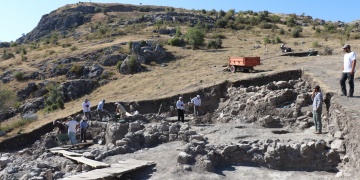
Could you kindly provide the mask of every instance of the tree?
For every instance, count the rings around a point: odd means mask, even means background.
[[[204,42],[205,33],[201,30],[203,29],[195,28],[189,28],[191,29],[187,29],[189,30],[187,31],[185,36],[190,45],[192,45],[193,50],[194,49],[199,46],[203,44]]]

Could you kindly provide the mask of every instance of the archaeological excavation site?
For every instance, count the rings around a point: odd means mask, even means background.
[[[359,166],[358,133],[355,123],[356,113],[352,113],[342,106],[343,100],[336,94],[323,90],[323,104],[322,114],[323,130],[322,134],[314,134],[314,128],[311,93],[316,83],[311,76],[300,70],[292,70],[272,73],[234,82],[224,82],[193,92],[166,98],[133,102],[123,102],[125,109],[133,116],[128,116],[125,122],[114,121],[110,115],[104,117],[102,121],[91,120],[86,136],[88,143],[73,146],[58,143],[57,135],[52,122],[29,133],[17,135],[0,143],[1,154],[0,163],[1,168],[0,179],[165,179],[328,179],[357,177],[356,167]],[[186,110],[184,123],[177,120],[177,111],[173,109],[180,95],[186,100],[200,94],[202,101],[202,115],[194,118],[191,107]],[[114,102],[106,102],[105,109],[113,112],[115,108]],[[72,115],[81,119],[82,111]],[[65,117],[57,121],[66,121]],[[98,116],[94,109],[93,116]]]

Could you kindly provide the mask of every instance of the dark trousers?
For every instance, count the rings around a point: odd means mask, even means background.
[[[88,121],[91,121],[91,113],[89,112],[84,112],[84,116],[86,117]]]
[[[103,116],[104,112],[100,110],[97,110],[99,117],[99,121],[102,121]]]
[[[342,73],[342,76],[340,80],[341,90],[344,96],[345,95],[346,97],[347,93],[346,87],[345,83],[348,78],[349,88],[350,88],[349,91],[349,95],[352,96],[353,96],[354,90],[354,75],[352,75],[349,73]]]
[[[86,128],[81,128],[80,131],[80,142],[84,142],[82,141],[86,142],[86,130],[87,132]]]
[[[179,122],[181,118],[182,122],[184,122],[184,110],[180,109],[178,109],[178,120]]]

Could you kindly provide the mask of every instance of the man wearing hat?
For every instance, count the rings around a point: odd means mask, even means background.
[[[317,134],[322,134],[322,124],[321,119],[322,109],[323,97],[320,88],[319,84],[318,86],[317,84],[314,88],[313,92],[311,97],[313,101],[313,118],[316,130],[314,133]]]
[[[356,63],[356,53],[352,51],[351,52],[351,47],[349,44],[345,44],[343,47],[344,55],[344,62],[342,76],[340,80],[341,89],[343,97],[344,96],[353,97],[354,89],[354,75],[356,71],[355,69]],[[348,78],[349,88],[349,92],[347,95],[347,92],[345,82]]]
[[[116,112],[120,114],[121,116],[119,117],[123,120],[125,120],[126,115],[126,111],[124,107],[119,103],[121,102],[115,102],[116,108]]]
[[[192,99],[191,100],[192,104],[193,102],[194,108],[194,115],[195,117],[199,116],[199,109],[201,105],[201,102],[200,95],[198,95]]]
[[[78,127],[79,124],[73,117],[69,116],[68,119],[69,120],[66,124],[68,127],[68,134],[70,141],[72,145],[77,143],[76,136],[76,131]]]
[[[87,120],[91,120],[90,105],[90,101],[86,98],[82,104],[84,115],[87,119]]]
[[[105,100],[104,99],[98,103],[97,110],[99,116],[99,120],[102,121],[102,117],[104,112],[104,106]]]
[[[180,121],[180,118],[184,124],[184,111],[185,109],[183,99],[182,97],[179,97],[179,99],[176,103],[176,107],[178,111],[178,121]]]

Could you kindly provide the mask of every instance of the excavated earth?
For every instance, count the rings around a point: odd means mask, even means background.
[[[359,152],[357,145],[359,138],[357,131],[357,118],[356,103],[358,99],[355,91],[355,98],[339,97],[336,85],[338,84],[336,73],[335,66],[324,74],[320,64],[312,66],[297,63],[297,66],[303,70],[293,70],[274,73],[236,82],[226,82],[195,92],[183,94],[185,100],[198,94],[202,95],[204,115],[199,118],[193,118],[190,112],[185,117],[190,121],[183,123],[172,121],[177,114],[171,107],[175,103],[177,96],[157,100],[125,103],[126,109],[133,113],[138,110],[138,115],[131,116],[126,123],[92,121],[88,135],[95,143],[103,142],[86,148],[71,151],[82,153],[85,157],[111,164],[129,158],[154,161],[156,165],[124,174],[114,179],[287,179],[310,179],[359,178],[357,173]],[[90,166],[79,164],[45,150],[57,146],[52,124],[49,124],[28,134],[20,135],[0,143],[1,153],[0,164],[1,168],[0,179],[44,179],[47,175],[57,179],[92,170]],[[319,135],[314,134],[310,93],[314,84],[320,84],[323,88],[324,99],[323,112],[323,134]],[[105,106],[111,111],[115,108],[110,103]],[[81,116],[81,111],[74,115]]]

